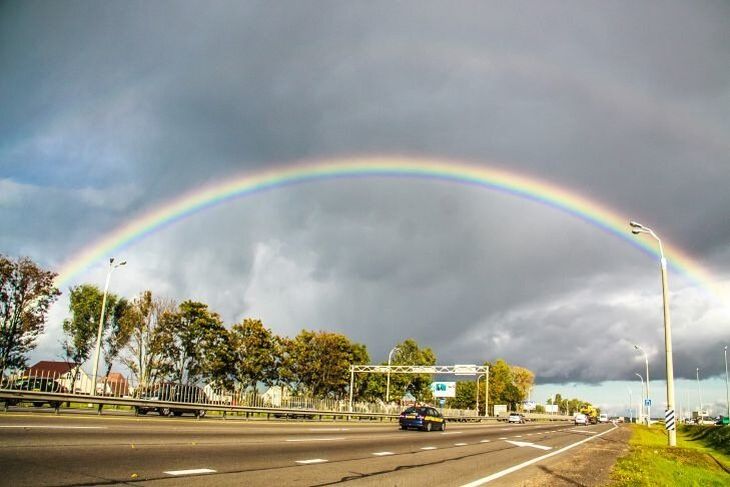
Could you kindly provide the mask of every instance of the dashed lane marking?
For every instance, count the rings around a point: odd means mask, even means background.
[[[109,429],[104,426],[71,426],[49,425],[0,425],[0,428],[34,429]]]
[[[373,455],[378,456],[383,456],[394,455],[394,453],[393,452],[385,451],[383,452],[376,452],[372,453]]]
[[[454,446],[467,446],[467,443],[454,443]]]
[[[433,446],[428,446],[426,447],[422,447],[421,450],[435,450],[438,448]]]
[[[506,440],[508,438],[506,437],[501,437],[498,439],[502,440]]]
[[[303,464],[313,464],[324,463],[328,461],[329,460],[323,459],[318,458],[316,459],[299,460],[294,463]]]
[[[485,439],[483,440],[481,440],[480,443],[487,443],[491,442],[491,440]]]
[[[303,438],[287,439],[284,441],[289,442],[300,442],[321,441],[332,441],[345,440],[345,438],[344,437],[340,437],[332,438],[326,437],[324,438]]]
[[[216,473],[216,470],[204,468],[198,468],[200,469],[177,470],[170,471],[166,471],[163,473],[175,476],[193,475],[197,474],[212,473]]]
[[[461,431],[449,431],[448,432],[444,432],[440,433],[443,435],[458,434],[464,433]]]

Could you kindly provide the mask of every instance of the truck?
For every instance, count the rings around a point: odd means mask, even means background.
[[[599,413],[597,409],[590,404],[586,402],[580,409],[580,413],[581,413],[587,416],[588,420],[591,424],[596,424],[598,421],[598,417]]]

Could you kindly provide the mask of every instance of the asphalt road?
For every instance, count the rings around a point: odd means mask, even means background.
[[[577,427],[567,423],[508,425],[504,423],[485,425],[449,423],[446,432],[401,431],[393,424],[248,422],[236,420],[146,417],[142,418],[61,416],[17,413],[0,414],[0,485],[27,486],[111,485],[122,483],[140,485],[332,485],[340,483],[351,485],[464,485],[491,476],[501,476],[504,470],[545,455],[575,455],[578,449],[559,450],[612,429],[612,425]]]

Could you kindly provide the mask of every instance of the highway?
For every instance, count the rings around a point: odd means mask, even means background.
[[[167,486],[180,485],[290,485],[315,486],[340,484],[357,485],[465,485],[545,455],[571,455],[580,449],[559,450],[611,430],[612,424],[576,427],[568,423],[537,423],[521,425],[449,423],[446,432],[400,431],[395,424],[377,424],[317,422],[276,422],[183,418],[88,416],[57,416],[49,414],[6,413],[0,416],[0,485],[29,486],[111,485],[120,484]]]

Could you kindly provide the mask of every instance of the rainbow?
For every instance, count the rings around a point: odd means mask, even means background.
[[[292,185],[332,179],[363,177],[393,177],[431,179],[475,186],[498,191],[536,202],[569,214],[625,241],[650,255],[659,257],[656,242],[648,238],[635,238],[628,230],[628,217],[583,196],[545,181],[490,167],[462,163],[400,157],[369,157],[331,160],[279,167],[230,179],[189,192],[140,215],[76,254],[59,269],[55,282],[59,288],[70,283],[93,264],[141,240],[167,226],[210,208],[251,194]],[[667,242],[663,242],[665,253],[671,267],[694,282],[718,295],[713,276],[691,257]]]

